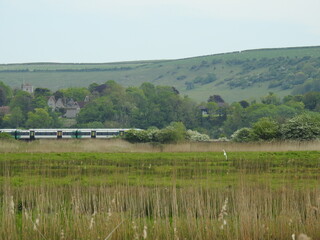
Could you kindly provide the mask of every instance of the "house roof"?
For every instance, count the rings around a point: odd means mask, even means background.
[[[77,102],[80,108],[83,108],[87,103],[88,102],[83,101],[79,101]]]
[[[10,107],[8,106],[1,106],[0,109],[0,113],[4,114],[8,114],[10,111]]]

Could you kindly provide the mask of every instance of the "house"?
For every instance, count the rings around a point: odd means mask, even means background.
[[[203,118],[204,117],[208,117],[209,116],[208,109],[202,106],[199,107],[199,108],[201,112]]]
[[[54,96],[50,96],[48,100],[47,104],[52,110],[53,111],[58,111],[62,109],[66,112],[65,113],[63,116],[63,117],[68,118],[76,118],[76,117],[80,111],[80,109],[84,107],[84,105],[88,102],[77,102],[72,99],[66,100],[62,98],[60,98],[57,100],[56,101]]]
[[[88,96],[86,96],[84,100],[85,103],[88,103],[90,101],[90,97]]]
[[[24,91],[25,91],[31,94],[34,92],[33,86],[31,84],[27,83],[23,83],[21,86],[21,90]]]
[[[76,117],[80,111],[80,107],[77,102],[75,102],[71,99],[67,104],[67,106],[65,108],[66,112],[63,116],[63,117],[68,118],[76,118]]]
[[[56,108],[56,101],[54,96],[50,96],[47,103],[48,107],[52,109],[53,112]]]
[[[65,106],[64,102],[62,98],[59,98],[56,102],[56,108],[65,108]]]

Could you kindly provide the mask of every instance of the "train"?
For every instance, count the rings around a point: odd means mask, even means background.
[[[47,139],[88,139],[103,138],[101,139],[111,138],[119,136],[124,136],[126,132],[131,129],[109,128],[105,128],[103,129],[0,129],[0,133],[7,133],[16,139],[26,140]],[[134,130],[139,130],[138,128]]]

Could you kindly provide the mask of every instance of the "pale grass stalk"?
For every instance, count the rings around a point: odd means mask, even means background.
[[[147,239],[147,229],[148,229],[146,225],[144,225],[143,234],[142,233],[143,239]]]
[[[10,214],[14,215],[15,211],[15,207],[13,197],[11,194],[10,199],[10,203],[9,210]]]
[[[47,240],[45,239],[47,239],[41,232],[38,228],[39,223],[39,219],[37,217],[36,222],[33,222],[32,217],[27,213],[29,212],[25,211],[25,215],[26,219],[30,221],[31,222],[33,226],[33,230],[38,232],[42,238],[43,239]]]
[[[125,220],[121,220],[123,221],[119,223],[109,234],[104,240],[108,240],[112,235],[121,225],[121,223],[122,225]]]

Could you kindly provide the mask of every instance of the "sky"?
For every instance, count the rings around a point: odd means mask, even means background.
[[[174,59],[252,49],[306,46],[320,46],[320,0],[314,0],[167,0],[16,0],[0,0],[0,63],[51,62],[64,62],[81,63],[130,61],[135,60]]]

